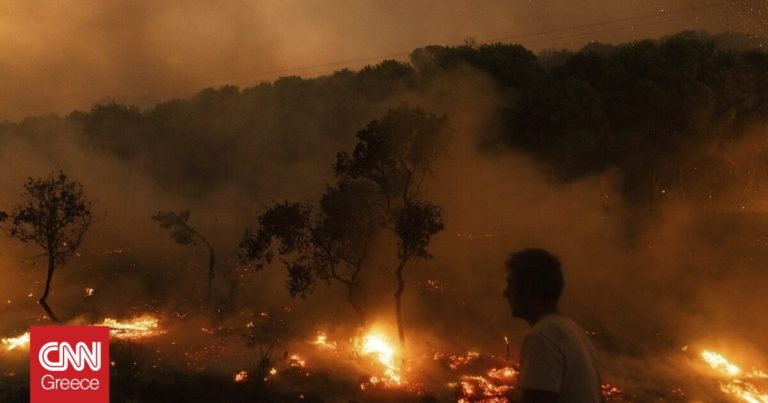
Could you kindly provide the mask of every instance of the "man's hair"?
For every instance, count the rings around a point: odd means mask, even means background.
[[[531,294],[553,303],[557,303],[562,293],[564,284],[564,280],[559,259],[550,253],[542,249],[526,249],[512,254],[506,263],[509,274],[513,276],[519,289],[528,289]]]

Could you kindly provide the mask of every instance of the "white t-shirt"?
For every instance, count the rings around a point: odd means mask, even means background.
[[[599,373],[596,364],[594,347],[582,329],[569,318],[556,314],[542,317],[531,329],[523,341],[520,356],[520,372],[517,389],[529,389],[554,392],[559,393],[559,402],[576,403],[584,403],[601,402],[601,390]]]

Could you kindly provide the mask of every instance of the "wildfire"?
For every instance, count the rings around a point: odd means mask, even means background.
[[[476,375],[463,375],[460,381],[462,396],[458,401],[463,403],[480,401],[490,403],[504,403],[508,402],[507,395],[515,388],[511,385],[507,384],[496,384],[482,376]]]
[[[132,319],[129,321],[121,322],[111,318],[105,318],[103,322],[97,325],[107,326],[110,327],[110,333],[112,337],[123,340],[126,339],[135,339],[153,337],[166,332],[158,328],[158,324],[159,320],[154,316],[146,314]]]
[[[386,378],[385,383],[401,384],[402,378],[398,367],[395,362],[396,349],[394,347],[385,336],[377,332],[370,332],[363,338],[358,347],[358,354],[364,356],[373,356],[378,362],[384,366]],[[370,381],[373,385],[373,376]]]
[[[329,342],[327,336],[324,332],[318,332],[313,344],[322,349],[333,350],[337,350],[337,342]]]
[[[305,368],[307,362],[298,355],[294,354],[290,356],[290,358],[289,363],[290,367],[297,368]]]
[[[30,332],[26,332],[21,335],[16,337],[6,338],[1,339],[2,344],[6,346],[7,351],[12,351],[18,348],[21,349],[29,347],[30,337]]]
[[[247,380],[248,376],[248,372],[244,370],[242,370],[240,371],[234,375],[234,381],[237,383],[243,382]]]
[[[704,361],[713,369],[717,371],[722,375],[730,379],[729,382],[720,384],[721,390],[725,393],[739,398],[744,401],[751,403],[768,403],[768,393],[764,393],[758,390],[756,386],[749,382],[744,381],[743,378],[764,378],[768,377],[764,372],[756,369],[746,374],[737,366],[731,363],[723,356],[717,353],[709,351],[705,351],[700,354]]]
[[[463,355],[448,355],[448,361],[449,367],[454,370],[458,369],[469,364],[474,361],[479,357],[479,352],[470,351]]]
[[[517,371],[510,367],[504,367],[498,369],[494,368],[487,372],[487,377],[502,380],[507,380],[512,378],[517,375]]]

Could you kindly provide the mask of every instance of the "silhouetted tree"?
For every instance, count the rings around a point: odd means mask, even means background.
[[[362,326],[365,322],[365,314],[355,295],[359,286],[359,276],[366,263],[371,242],[377,230],[377,219],[374,207],[376,194],[366,183],[355,181],[341,181],[335,187],[329,186],[319,203],[319,211],[314,214],[311,207],[302,203],[288,202],[276,203],[267,209],[259,218],[259,229],[255,232],[248,230],[241,241],[243,261],[254,261],[258,269],[271,262],[276,254],[288,271],[287,287],[292,296],[300,295],[304,298],[317,280],[335,281],[347,287],[347,299],[357,314]]]
[[[210,242],[196,230],[187,223],[190,215],[190,210],[186,210],[177,213],[172,211],[162,212],[158,212],[152,219],[159,222],[162,228],[170,230],[172,239],[180,244],[187,245],[194,245],[196,239],[202,242],[207,248],[209,256],[208,267],[208,275],[206,295],[206,302],[210,302],[212,291],[212,284],[215,272],[214,268],[216,261],[214,250]]]
[[[398,261],[395,271],[397,285],[395,293],[395,310],[399,341],[404,344],[404,331],[401,299],[405,288],[404,269],[412,259],[432,257],[426,249],[432,237],[444,228],[441,208],[422,199],[421,187],[433,163],[443,150],[442,145],[450,130],[446,118],[439,118],[420,109],[403,105],[396,109],[389,110],[383,118],[369,123],[366,128],[357,133],[358,142],[351,154],[344,152],[338,153],[335,168],[336,175],[342,180],[364,181],[373,185],[379,195],[380,225],[393,233],[398,240],[397,257]]]
[[[10,214],[4,212],[0,213],[4,228],[10,236],[24,242],[33,242],[43,249],[48,261],[48,268],[44,291],[38,302],[53,321],[60,322],[48,305],[47,299],[56,265],[64,264],[66,259],[75,254],[84,236],[92,221],[92,203],[85,198],[81,184],[69,179],[62,171],[57,174],[51,174],[46,178],[29,178],[24,187],[23,204],[16,206]]]

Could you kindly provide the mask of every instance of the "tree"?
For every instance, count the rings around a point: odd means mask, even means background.
[[[206,246],[209,255],[208,268],[208,276],[206,296],[206,302],[210,302],[212,291],[212,284],[215,272],[214,271],[216,260],[213,247],[209,241],[197,231],[188,224],[190,213],[189,209],[178,213],[171,211],[163,212],[159,212],[151,218],[160,223],[161,228],[171,230],[171,236],[173,240],[180,244],[187,245],[194,245],[196,239],[200,241]]]
[[[319,203],[319,211],[315,214],[312,208],[306,204],[291,202],[276,203],[267,209],[259,218],[259,229],[255,232],[247,230],[239,246],[244,250],[243,261],[254,261],[259,270],[272,261],[276,253],[288,272],[287,287],[292,296],[307,296],[316,280],[337,282],[347,287],[347,300],[358,315],[361,326],[365,324],[365,314],[357,299],[356,293],[359,287],[359,276],[365,265],[371,242],[377,230],[377,221],[373,207],[376,194],[366,183],[357,181],[341,181],[335,186],[329,186]]]
[[[48,305],[47,299],[56,265],[63,265],[66,259],[76,253],[83,238],[92,221],[92,203],[84,197],[82,184],[69,179],[61,170],[57,175],[51,174],[46,178],[29,178],[24,187],[23,204],[16,206],[12,213],[0,212],[0,219],[9,235],[23,242],[33,242],[45,251],[40,256],[48,256],[48,269],[44,292],[38,301],[53,321],[60,322]]]
[[[443,150],[442,144],[451,130],[445,117],[439,118],[420,109],[402,105],[396,109],[389,110],[382,119],[370,122],[366,128],[357,133],[358,142],[351,155],[344,152],[339,153],[334,167],[336,175],[342,180],[352,180],[370,183],[377,191],[381,202],[377,207],[381,226],[391,231],[397,238],[397,265],[394,272],[397,282],[395,296],[395,310],[399,341],[405,343],[401,301],[405,286],[404,270],[407,264],[415,258],[431,258],[426,249],[432,237],[443,230],[442,208],[423,199],[422,186],[432,164]]]

